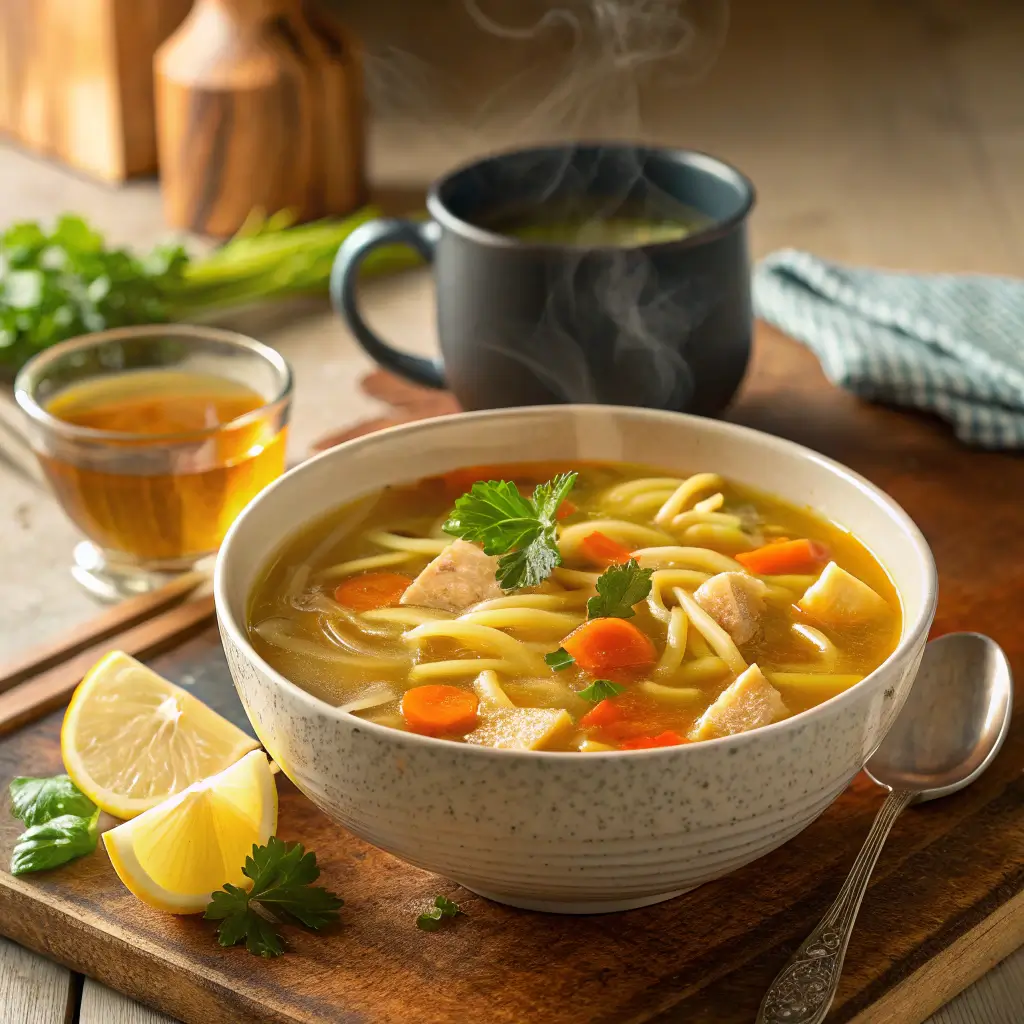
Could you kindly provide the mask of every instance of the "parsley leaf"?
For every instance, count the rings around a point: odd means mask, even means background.
[[[597,679],[589,686],[578,692],[577,696],[589,701],[596,703],[608,698],[615,697],[627,688],[606,679]]]
[[[284,948],[273,923],[293,919],[311,929],[320,929],[338,918],[337,910],[344,902],[325,888],[311,885],[320,875],[314,852],[306,853],[300,843],[288,845],[272,836],[264,847],[253,846],[252,856],[247,858],[242,872],[254,882],[249,892],[229,883],[213,894],[204,918],[219,921],[218,940],[222,946],[232,946],[244,940],[249,952],[267,957],[279,956]],[[264,912],[273,916],[273,922],[257,911],[256,904]]]
[[[444,920],[453,918],[464,913],[458,904],[439,894],[435,899],[432,908],[418,916],[416,922],[418,928],[427,931],[437,931],[442,925]]]
[[[523,496],[512,481],[477,481],[469,492],[457,499],[453,510],[443,527],[444,532],[470,542],[482,544],[484,552],[489,555],[501,555],[496,574],[499,585],[506,591],[539,585],[561,561],[557,543],[556,518],[558,507],[574,485],[577,473],[567,473],[537,486],[530,497]]]
[[[558,649],[545,655],[545,663],[555,671],[561,671],[570,667],[575,663],[575,659],[563,647],[559,647]]]
[[[12,815],[20,819],[29,827],[44,823],[52,818],[64,815],[72,815],[87,818],[91,817],[96,810],[95,804],[78,789],[68,776],[64,774],[48,778],[17,777],[9,785]]]
[[[651,589],[651,578],[653,570],[640,568],[636,559],[630,558],[625,564],[609,566],[596,582],[597,595],[589,599],[587,603],[588,618],[615,617],[627,619],[636,615],[633,606],[647,597]]]
[[[51,869],[93,852],[97,846],[99,809],[95,809],[91,816],[87,817],[70,814],[60,815],[32,826],[19,837],[13,849],[10,868],[12,875],[20,875],[38,871]]]

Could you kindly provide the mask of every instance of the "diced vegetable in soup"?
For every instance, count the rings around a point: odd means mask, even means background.
[[[252,594],[248,628],[255,648],[276,669],[309,692],[365,720],[444,739],[504,749],[594,752],[643,750],[715,739],[768,725],[817,705],[855,684],[893,653],[901,632],[900,600],[885,571],[863,544],[837,524],[706,471],[687,476],[632,465],[523,463],[469,468],[384,490],[338,510],[291,539],[267,570]]]

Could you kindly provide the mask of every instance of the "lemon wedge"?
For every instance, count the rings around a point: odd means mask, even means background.
[[[113,867],[123,883],[139,899],[158,910],[179,914],[198,913],[206,909],[213,893],[227,882],[248,889],[252,883],[241,871],[254,844],[264,845],[276,831],[278,804],[275,780],[267,756],[260,750],[250,752],[229,768],[188,788],[142,814],[103,834],[103,841]]]
[[[220,772],[260,744],[186,691],[168,681],[123,652],[115,651],[102,658],[84,677],[72,696],[61,730],[61,752],[66,771],[77,787],[102,809],[119,818],[128,819],[150,809],[194,783]]]

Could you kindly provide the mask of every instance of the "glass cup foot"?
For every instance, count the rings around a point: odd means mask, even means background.
[[[208,567],[212,575],[213,556],[152,569],[113,559],[107,552],[88,541],[82,541],[74,547],[71,575],[80,586],[96,599],[106,603],[113,603],[158,589],[185,572]]]

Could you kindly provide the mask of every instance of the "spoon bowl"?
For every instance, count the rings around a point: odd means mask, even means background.
[[[1012,673],[1005,654],[992,639],[975,633],[954,633],[928,643],[914,684],[892,727],[865,767],[871,779],[890,791],[835,902],[772,983],[760,1007],[756,1024],[822,1024],[837,990],[848,942],[872,871],[892,824],[908,805],[949,795],[969,785],[990,765],[1006,738],[1012,713]]]
[[[950,795],[970,784],[988,767],[1003,743],[1009,727],[1012,710],[1012,674],[1006,655],[994,641],[978,633],[952,633],[928,643],[916,680],[904,705],[887,735],[865,766],[867,774],[878,784],[892,790],[913,792],[915,803]]]

